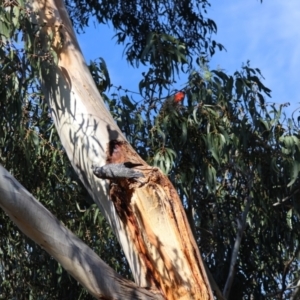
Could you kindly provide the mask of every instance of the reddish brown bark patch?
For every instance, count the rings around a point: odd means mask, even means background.
[[[113,202],[120,217],[125,224],[132,214],[132,211],[130,207],[131,198],[134,191],[134,187],[139,184],[135,179],[129,179],[125,178],[123,179],[116,179],[111,181],[110,190],[110,195]],[[113,163],[117,163],[130,162],[136,164],[140,164],[142,167],[147,165],[126,141],[113,140],[108,143],[107,152],[107,158],[106,160],[107,164]]]
[[[127,228],[132,242],[145,268],[146,280],[149,287],[156,287],[168,299],[213,299],[206,273],[194,239],[178,194],[170,181],[158,168],[148,166],[126,141],[112,140],[107,146],[107,163],[120,163],[129,162],[140,165],[134,168],[143,173],[145,177],[136,179],[125,178],[111,180],[110,195],[120,218]],[[155,226],[161,226],[156,223],[156,219],[161,220],[167,230],[173,227],[174,243],[164,245],[164,227],[160,230],[155,230]],[[179,260],[185,267],[185,271],[178,270]],[[178,258],[171,258],[175,250],[178,252]],[[150,222],[149,216],[153,217]]]
[[[136,188],[144,184],[139,182],[134,179],[118,179],[111,181],[110,188],[110,197],[114,204],[117,213],[122,221],[128,229],[137,250],[146,268],[146,278],[150,287],[154,287],[159,290],[161,290],[160,284],[158,279],[159,275],[155,269],[155,264],[152,260],[140,230],[141,230],[136,217],[132,209],[131,200]],[[140,171],[144,173],[145,177],[140,180],[148,184],[151,176],[149,176],[153,169],[157,169],[148,166],[126,141],[113,140],[109,142],[107,149],[107,164],[112,163],[118,163],[129,162],[141,165],[136,168]]]
[[[107,154],[107,163],[118,163],[127,162],[138,163],[143,165],[147,165],[141,158],[133,149],[127,142],[123,141],[115,140],[113,140],[108,143]]]

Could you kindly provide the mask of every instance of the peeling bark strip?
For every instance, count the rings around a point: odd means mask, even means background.
[[[192,234],[183,208],[177,192],[167,177],[157,168],[148,166],[131,147],[128,143],[123,141],[114,140],[109,143],[107,153],[107,164],[119,164],[130,162],[134,167],[134,171],[140,172],[145,176],[137,181],[132,178],[112,178],[110,186],[110,195],[119,216],[129,231],[131,238],[144,266],[147,280],[151,287],[159,289],[168,300],[187,299],[199,300],[206,299],[213,299],[210,287],[198,248]]]

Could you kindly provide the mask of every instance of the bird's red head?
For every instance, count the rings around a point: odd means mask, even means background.
[[[177,92],[174,96],[174,101],[175,103],[179,103],[179,102],[183,101],[183,100],[185,96],[185,92],[181,91]]]

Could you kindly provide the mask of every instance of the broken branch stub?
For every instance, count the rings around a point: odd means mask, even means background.
[[[188,299],[198,300],[207,299],[213,299],[211,290],[197,245],[192,234],[180,199],[174,187],[167,177],[157,168],[148,166],[131,147],[128,143],[123,141],[114,140],[109,143],[107,153],[107,163],[117,165],[129,162],[134,165],[134,170],[143,173],[144,177],[138,178],[114,178],[110,179],[110,195],[118,215],[127,229],[136,251],[141,260],[149,287],[154,287],[162,291],[167,300]]]

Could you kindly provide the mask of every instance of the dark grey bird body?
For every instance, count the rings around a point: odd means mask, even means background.
[[[93,172],[96,177],[103,179],[122,179],[129,178],[136,179],[144,176],[142,172],[132,169],[137,166],[139,166],[142,164],[134,164],[129,162],[125,162],[125,163],[108,164],[101,167],[96,166],[92,166]]]

